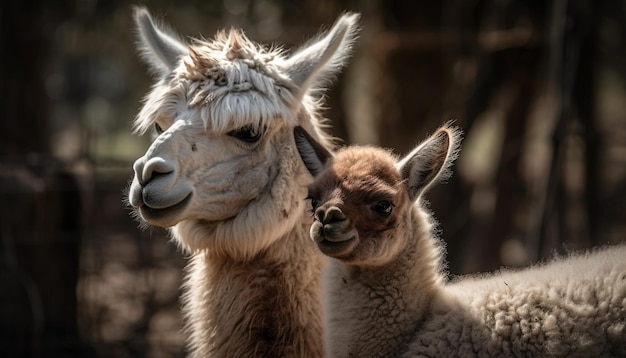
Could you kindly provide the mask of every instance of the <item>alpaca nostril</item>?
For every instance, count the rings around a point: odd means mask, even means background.
[[[315,217],[323,224],[328,224],[336,222],[345,220],[346,218],[345,214],[338,207],[334,206],[329,208],[325,208],[321,207],[317,209],[315,213]]]
[[[326,215],[326,219],[327,223],[330,223],[338,221],[342,221],[346,219],[346,217],[342,211],[337,207],[332,207],[327,210]]]
[[[147,161],[141,170],[137,170],[136,173],[140,178],[140,182],[145,185],[145,184],[158,175],[167,174],[173,172],[175,168],[171,163],[162,158],[158,157],[157,158],[153,158]]]

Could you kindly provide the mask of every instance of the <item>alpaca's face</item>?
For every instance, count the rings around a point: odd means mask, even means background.
[[[293,126],[300,125],[316,132],[317,120],[312,119],[313,102],[307,88],[328,74],[325,65],[340,66],[333,56],[346,50],[345,38],[356,20],[355,16],[343,18],[343,31],[337,24],[330,35],[290,58],[283,58],[281,51],[267,50],[249,40],[241,32],[219,33],[212,42],[197,42],[187,46],[154,26],[146,11],[139,9],[135,16],[145,44],[148,59],[162,77],[148,96],[135,124],[139,132],[154,131],[155,139],[145,154],[133,164],[135,175],[129,189],[129,201],[137,215],[147,224],[172,228],[175,236],[184,240],[183,245],[191,250],[220,250],[231,255],[252,255],[295,226],[304,210],[305,172],[298,157],[292,135]],[[335,40],[335,46],[328,45]]]
[[[172,226],[184,220],[199,220],[206,229],[210,229],[214,223],[234,218],[243,208],[261,197],[264,192],[270,190],[277,175],[280,154],[286,156],[281,164],[288,164],[293,155],[280,146],[289,131],[281,119],[277,118],[261,127],[251,125],[229,130],[224,133],[205,128],[198,110],[185,108],[175,117],[159,117],[154,125],[159,133],[145,155],[138,159],[134,165],[135,175],[129,193],[130,202],[143,220],[152,225],[167,227]]]
[[[157,88],[148,97],[145,106],[138,115],[142,125],[152,124],[156,137],[145,155],[137,160],[134,165],[135,176],[129,192],[130,202],[144,221],[152,225],[167,227],[172,226],[184,220],[199,220],[206,229],[211,229],[214,223],[234,218],[243,208],[260,197],[263,192],[268,191],[277,174],[281,152],[281,135],[288,132],[289,122],[284,118],[290,115],[288,99],[273,98],[274,102],[263,92],[282,91],[270,79],[240,63],[234,63],[228,71],[222,69],[221,78],[198,80],[190,74],[189,67],[199,72],[211,70],[201,68],[202,62],[189,56],[183,60],[186,64],[177,70],[173,79]],[[244,91],[233,91],[238,85],[251,87]],[[288,162],[293,155],[284,159]]]
[[[441,177],[445,177],[447,169],[456,156],[460,139],[460,130],[445,125],[438,130],[399,161],[386,151],[375,147],[348,147],[340,151],[334,156],[302,128],[295,128],[294,136],[298,152],[305,166],[315,179],[308,189],[308,198],[311,202],[314,219],[310,232],[311,237],[323,253],[349,264],[367,266],[381,266],[392,261],[407,244],[413,229],[414,205],[424,192]]]
[[[402,238],[394,234],[398,226],[402,224],[402,216],[409,202],[406,188],[395,165],[395,159],[385,150],[368,147],[349,147],[340,151],[309,187],[309,197],[314,215],[314,222],[311,228],[311,236],[324,254],[352,264],[373,265],[382,264],[395,256],[402,247]]]

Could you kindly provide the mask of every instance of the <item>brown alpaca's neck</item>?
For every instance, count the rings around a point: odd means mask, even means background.
[[[418,323],[421,324],[424,318],[431,310],[431,306],[433,301],[438,299],[443,289],[444,275],[442,271],[443,259],[443,251],[438,240],[433,233],[431,218],[415,206],[412,212],[410,231],[407,231],[408,246],[406,250],[406,254],[400,259],[407,268],[407,287],[405,292],[413,293],[414,297],[414,301],[407,305],[407,310],[412,310],[415,317],[419,317]]]
[[[351,352],[353,356],[397,356],[408,347],[409,343],[430,311],[432,302],[436,300],[442,289],[442,276],[440,270],[440,250],[431,232],[431,226],[426,216],[419,210],[413,209],[411,215],[405,218],[403,227],[398,230],[397,235],[404,235],[406,244],[394,259],[381,267],[351,267],[352,279],[346,280],[346,285],[352,286],[352,291],[359,296],[353,309],[347,321],[354,321],[353,317],[366,317],[365,322],[356,322],[353,327],[347,327],[351,323],[345,323],[347,330],[354,330],[355,341],[373,331],[379,332],[379,338],[367,342],[356,344]],[[377,299],[386,304],[375,304]],[[387,338],[381,332],[388,332]],[[334,302],[343,302],[340,298]]]
[[[319,292],[321,271],[324,259],[308,237],[308,227],[297,228],[249,261],[240,261],[229,258],[219,258],[196,254],[192,259],[187,278],[185,308],[192,347],[200,347],[191,354],[195,357],[277,357],[296,356],[319,357],[323,356],[321,312]]]
[[[400,289],[404,292],[412,291],[419,294],[411,296],[433,296],[441,287],[442,280],[441,265],[442,260],[441,253],[437,240],[433,235],[430,219],[421,209],[414,207],[404,219],[402,227],[397,230],[397,235],[403,235],[404,244],[399,253],[394,259],[382,266],[376,267],[366,267],[356,268],[363,282],[369,282],[373,285],[389,286],[391,285]]]

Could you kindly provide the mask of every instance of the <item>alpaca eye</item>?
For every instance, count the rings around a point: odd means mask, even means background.
[[[159,135],[163,133],[164,132],[162,128],[159,124],[155,122],[154,125],[155,130]]]
[[[314,211],[319,205],[319,200],[316,199],[311,196],[311,194],[310,194],[304,199],[306,200],[310,200],[311,202],[312,210]]]
[[[373,206],[371,208],[372,210],[385,217],[390,215],[392,211],[393,205],[393,204],[387,201],[383,200],[378,202]]]
[[[254,143],[260,140],[263,131],[259,128],[251,125],[248,125],[232,131],[228,132],[228,136],[229,135],[247,143]]]

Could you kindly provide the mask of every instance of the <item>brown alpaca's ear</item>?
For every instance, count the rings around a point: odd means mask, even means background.
[[[443,127],[438,130],[430,137],[418,146],[398,163],[397,167],[406,183],[408,190],[410,200],[415,201],[433,184],[449,176],[449,168],[457,155],[460,138],[460,131],[456,129],[447,127]]]
[[[294,137],[297,149],[307,169],[313,176],[317,176],[323,169],[328,159],[332,158],[332,154],[313,138],[302,127],[298,126],[294,128]]]

